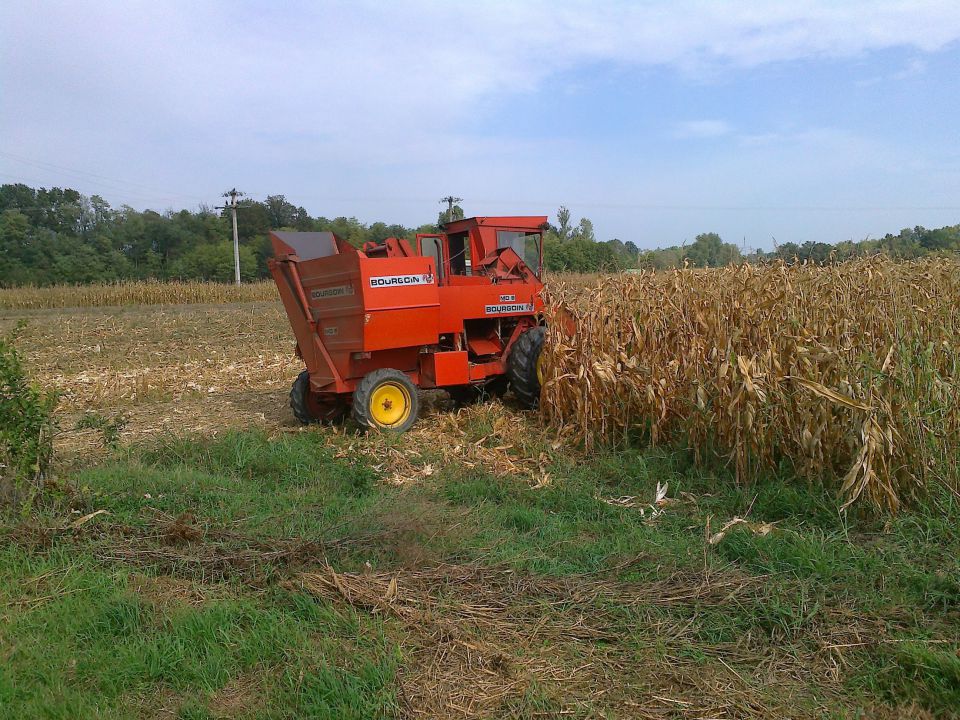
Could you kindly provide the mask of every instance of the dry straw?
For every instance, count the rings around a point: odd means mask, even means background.
[[[946,481],[955,487],[960,436],[960,261],[941,258],[903,264],[875,256],[831,267],[771,265],[622,275],[603,279],[591,287],[552,284],[542,406],[547,420],[576,434],[588,447],[641,437],[652,443],[686,441],[699,458],[729,463],[739,481],[751,480],[787,462],[804,478],[837,478],[845,507],[859,499],[893,510],[931,481]],[[569,312],[577,330],[570,336],[571,322],[560,322]]]
[[[277,299],[276,287],[271,279],[239,286],[209,282],[166,282],[151,280],[110,284],[70,285],[35,287],[0,288],[0,309],[35,309],[69,307],[86,307],[206,303],[225,303]]]

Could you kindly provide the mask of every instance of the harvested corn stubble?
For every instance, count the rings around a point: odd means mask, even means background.
[[[931,482],[945,482],[956,489],[960,428],[960,261],[952,257],[900,263],[878,256],[826,267],[778,264],[626,274],[601,279],[591,287],[568,288],[560,281],[551,286],[547,313],[550,330],[544,352],[545,381],[541,404],[546,421],[573,433],[588,447],[642,437],[651,443],[688,442],[698,458],[730,463],[739,481],[750,481],[788,461],[801,477],[836,481],[844,507],[860,499],[892,511]]]

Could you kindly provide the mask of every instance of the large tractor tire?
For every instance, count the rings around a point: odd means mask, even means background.
[[[329,424],[341,420],[345,415],[348,409],[348,405],[344,400],[333,395],[321,395],[312,391],[308,371],[304,370],[298,376],[291,387],[290,396],[290,406],[296,419],[303,424],[320,423]]]
[[[353,417],[361,427],[394,432],[406,432],[416,421],[419,410],[419,400],[416,387],[404,373],[390,368],[384,368],[372,372],[365,376],[356,387],[353,399]]]
[[[539,326],[528,329],[521,334],[512,348],[507,361],[510,384],[517,399],[524,407],[535,408],[539,405],[542,375],[539,365],[540,357],[545,337],[545,329]]]

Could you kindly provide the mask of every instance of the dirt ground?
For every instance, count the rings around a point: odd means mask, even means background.
[[[74,430],[76,420],[89,410],[108,418],[125,417],[123,437],[129,439],[172,431],[215,433],[227,428],[261,428],[274,430],[295,425],[286,402],[289,385],[304,366],[294,354],[294,341],[282,308],[276,301],[232,304],[52,309],[48,310],[0,311],[0,333],[12,330],[20,320],[26,322],[18,343],[30,374],[43,387],[54,390],[60,395],[61,429],[58,449],[68,451],[95,444],[96,430]]]
[[[268,433],[301,432],[304,428],[293,418],[288,399],[289,387],[304,365],[294,353],[294,339],[280,302],[258,301],[237,303],[152,306],[93,307],[34,310],[0,310],[0,333],[10,332],[22,321],[18,344],[31,378],[59,395],[60,429],[55,441],[58,458],[69,464],[106,453],[101,430],[77,427],[83,416],[92,413],[106,422],[120,422],[119,443],[124,444],[172,433],[212,437],[231,429],[261,429]],[[538,443],[527,443],[529,418],[523,413],[498,403],[459,411],[483,416],[490,433],[483,444],[467,437],[447,394],[441,391],[421,392],[421,421],[399,442],[386,442],[378,437],[354,436],[349,425],[330,429],[326,441],[337,444],[339,452],[365,455],[377,467],[390,463],[392,483],[401,484],[433,470],[422,465],[419,448],[440,449],[443,456],[467,467],[478,465],[527,476],[534,485],[550,482]]]

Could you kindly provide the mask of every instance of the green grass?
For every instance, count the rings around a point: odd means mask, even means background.
[[[0,717],[140,717],[143,705],[160,692],[182,717],[201,717],[218,692],[236,678],[250,678],[258,717],[357,717],[389,716],[396,705],[393,686],[398,657],[379,621],[275,589],[250,594],[237,587],[220,588],[219,597],[194,607],[184,601],[162,602],[142,584],[150,588],[149,577],[131,574],[127,568],[107,569],[86,553],[61,548],[42,555],[8,547],[0,556],[3,569],[2,599],[10,614],[0,634],[6,661],[0,679]]]
[[[557,652],[573,668],[596,652],[623,669],[609,695],[576,699],[560,683],[537,678],[497,707],[499,717],[539,717],[570,708],[575,717],[619,717],[617,697],[649,698],[671,692],[682,700],[714,676],[735,682],[762,707],[787,708],[804,717],[854,717],[875,707],[922,707],[936,716],[953,717],[960,706],[960,509],[946,496],[895,518],[844,518],[824,490],[776,477],[754,487],[736,488],[729,477],[695,468],[686,456],[657,451],[629,451],[578,462],[556,454],[548,486],[534,489],[521,479],[450,465],[406,487],[392,487],[360,458],[341,458],[312,432],[269,438],[258,432],[236,432],[214,439],[176,438],[116,451],[104,463],[71,472],[75,513],[66,518],[65,500],[33,518],[31,526],[55,527],[92,510],[108,510],[76,531],[45,533],[25,528],[19,515],[4,520],[10,539],[0,551],[0,718],[139,717],[167,709],[180,718],[395,717],[404,715],[402,678],[410,658],[409,631],[394,616],[308,595],[293,582],[300,571],[332,565],[339,571],[374,572],[468,563],[577,584],[586,576],[642,588],[651,583],[727,582],[733,589],[726,599],[633,602],[628,595],[588,599],[589,614],[601,618],[609,639],[589,644],[561,638],[552,644],[511,649],[515,663],[532,654]],[[776,523],[766,537],[737,527],[714,547],[704,543],[708,517],[713,530],[748,511],[750,521]],[[631,495],[641,507],[653,502],[658,482],[669,482],[671,503],[658,515],[605,501]],[[311,551],[279,560],[249,554],[310,542]],[[839,681],[826,682],[819,676],[832,652],[842,661]],[[248,558],[212,572],[203,552]],[[177,517],[203,539],[175,537],[169,530]],[[543,612],[561,615],[571,608],[542,602]]]

